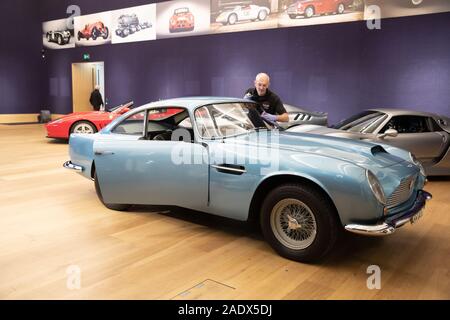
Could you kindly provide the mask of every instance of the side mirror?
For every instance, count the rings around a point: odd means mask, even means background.
[[[390,129],[386,130],[384,134],[382,134],[378,135],[379,140],[380,139],[384,139],[386,137],[392,137],[394,138],[398,136],[398,131],[394,129]]]

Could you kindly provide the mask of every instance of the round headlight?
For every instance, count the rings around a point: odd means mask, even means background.
[[[375,175],[369,170],[367,170],[366,173],[368,183],[373,193],[379,202],[383,204],[384,205],[386,205],[386,198],[383,190],[379,181]]]
[[[412,162],[417,166],[419,167],[420,171],[421,174],[425,177],[427,176],[425,170],[423,166],[412,153],[410,153],[410,157]]]

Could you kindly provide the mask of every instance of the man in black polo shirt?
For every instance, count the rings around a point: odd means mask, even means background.
[[[289,117],[287,112],[280,98],[276,94],[272,92],[268,89],[270,85],[270,78],[266,73],[262,73],[257,75],[255,82],[255,87],[247,90],[244,98],[254,101],[260,104],[264,111],[261,115],[263,119],[271,123],[278,122],[289,122]]]

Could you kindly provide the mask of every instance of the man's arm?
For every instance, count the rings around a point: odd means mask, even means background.
[[[277,108],[275,108],[278,115],[277,118],[277,122],[289,122],[289,116],[280,98],[277,99],[276,107]]]
[[[277,117],[277,122],[285,122],[285,123],[289,122],[289,117],[288,113],[283,113],[285,114],[279,115]]]

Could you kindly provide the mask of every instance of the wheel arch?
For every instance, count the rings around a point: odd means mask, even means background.
[[[287,174],[280,174],[278,175],[270,176],[260,182],[254,193],[250,204],[248,216],[248,221],[257,221],[260,215],[262,204],[266,195],[272,190],[277,187],[284,184],[292,183],[296,183],[310,186],[324,195],[335,210],[335,213],[337,216],[338,221],[341,221],[338,212],[337,208],[329,193],[327,191],[320,183],[309,178],[297,175]]]
[[[306,6],[305,11],[309,8],[312,8],[313,9],[313,13],[316,14],[316,9],[314,5],[315,4],[310,4]]]

